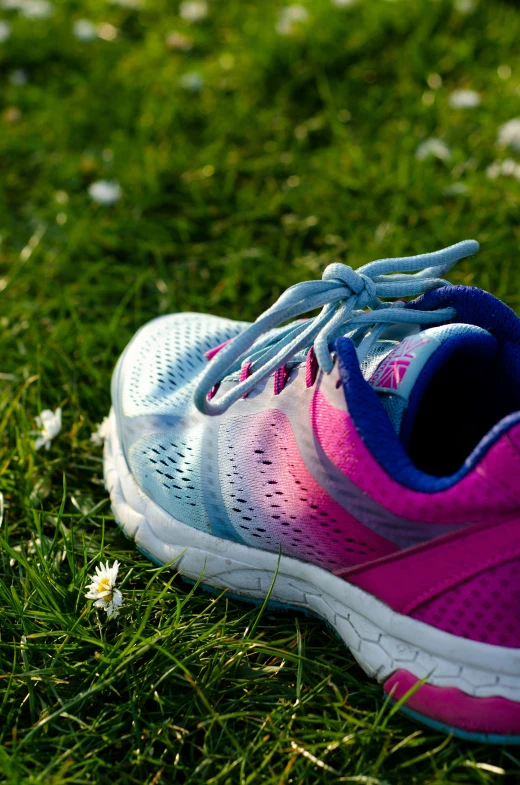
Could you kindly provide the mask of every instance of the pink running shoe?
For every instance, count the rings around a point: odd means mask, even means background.
[[[341,263],[328,266],[321,280],[291,286],[253,325],[189,312],[154,319],[137,333],[119,360],[113,378],[113,405],[105,448],[105,473],[115,517],[141,550],[157,563],[174,562],[182,575],[248,600],[269,600],[314,613],[332,624],[367,674],[375,677],[408,714],[437,729],[452,730],[462,738],[520,744],[520,321],[508,307],[480,289],[449,285],[440,277],[459,259],[478,251],[478,243],[467,241],[430,255],[375,261],[355,271]],[[310,319],[297,318],[320,307],[320,314]],[[409,303],[399,298],[419,295]]]

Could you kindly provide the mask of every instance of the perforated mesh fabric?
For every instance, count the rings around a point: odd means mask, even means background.
[[[282,547],[282,552],[331,569],[358,563],[394,551],[396,546],[373,532],[354,518],[331,498],[305,468],[287,417],[279,410],[268,410],[245,417],[236,417],[222,424],[219,430],[218,457],[222,495],[230,521],[245,542],[252,545],[274,551]]]
[[[187,313],[168,316],[153,321],[137,334],[125,357],[122,399],[124,415],[131,417],[146,414],[184,415],[193,408],[192,398],[196,378],[207,362],[204,355],[208,350],[238,334],[245,327],[243,323],[212,316]]]
[[[380,340],[374,345],[372,349],[363,360],[360,366],[363,376],[366,380],[370,379],[373,374],[379,365],[388,354],[399,345],[399,341]]]
[[[458,636],[485,643],[520,649],[520,558],[495,566],[422,605],[412,614],[416,619]]]
[[[158,433],[142,438],[130,448],[129,462],[137,482],[144,492],[178,521],[209,532],[211,528],[205,509],[203,500],[201,470],[202,424],[185,427],[179,425],[166,434]]]
[[[454,323],[428,328],[426,333],[433,335],[437,340],[444,341],[455,336],[459,336],[465,334],[474,334],[480,332],[485,332],[483,329],[472,324]]]
[[[388,394],[380,394],[379,396],[382,404],[386,411],[396,433],[399,433],[405,411],[407,407],[407,401],[404,399],[394,395]]]

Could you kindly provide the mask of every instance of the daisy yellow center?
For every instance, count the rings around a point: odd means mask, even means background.
[[[99,594],[107,591],[110,591],[110,583],[108,578],[105,577],[100,580],[97,590]],[[110,597],[106,598],[110,600]]]

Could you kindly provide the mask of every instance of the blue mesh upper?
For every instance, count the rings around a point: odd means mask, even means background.
[[[122,394],[122,408],[125,416],[150,415],[155,414],[184,415],[193,409],[192,398],[195,379],[207,362],[204,357],[205,352],[237,335],[244,328],[244,323],[202,314],[182,313],[171,315],[152,321],[139,331],[130,345],[124,358],[124,376]]]

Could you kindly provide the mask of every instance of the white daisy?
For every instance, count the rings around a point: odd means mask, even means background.
[[[73,35],[79,40],[83,42],[90,42],[97,39],[97,29],[94,23],[85,19],[78,19],[73,24]]]
[[[417,147],[416,154],[416,158],[419,160],[424,160],[428,158],[433,157],[443,160],[447,160],[450,158],[451,154],[450,148],[442,140],[435,138],[429,138],[424,141]]]
[[[97,424],[96,429],[91,435],[91,442],[97,446],[101,446],[108,435],[109,431],[109,418],[105,417],[101,423]]]
[[[123,603],[123,598],[120,590],[115,587],[120,563],[116,560],[111,568],[107,562],[103,565],[96,567],[96,574],[91,578],[91,582],[87,589],[86,598],[94,600],[94,606],[106,611],[108,619],[116,618]]]
[[[293,5],[280,9],[276,30],[280,35],[291,35],[295,33],[298,25],[304,22],[308,19],[308,12],[306,8],[300,5]]]
[[[0,20],[0,43],[7,41],[11,34],[11,27],[9,23]]]
[[[457,90],[452,92],[449,98],[449,103],[452,108],[462,109],[463,108],[473,108],[479,106],[481,101],[481,97],[476,91],[465,89]]]
[[[103,205],[112,205],[117,202],[121,195],[121,186],[115,181],[100,180],[93,183],[88,187],[88,192],[93,201]]]
[[[193,22],[197,22],[205,18],[208,14],[208,4],[203,0],[187,0],[181,3],[179,10],[179,15],[187,21]]]
[[[509,147],[517,151],[520,151],[520,118],[515,118],[499,127],[499,131],[497,143],[502,147]]]
[[[62,416],[61,408],[57,408],[54,412],[51,410],[43,410],[35,419],[37,425],[40,430],[31,432],[34,435],[38,435],[34,445],[35,449],[38,450],[43,446],[49,451],[53,439],[60,433],[62,424]]]

